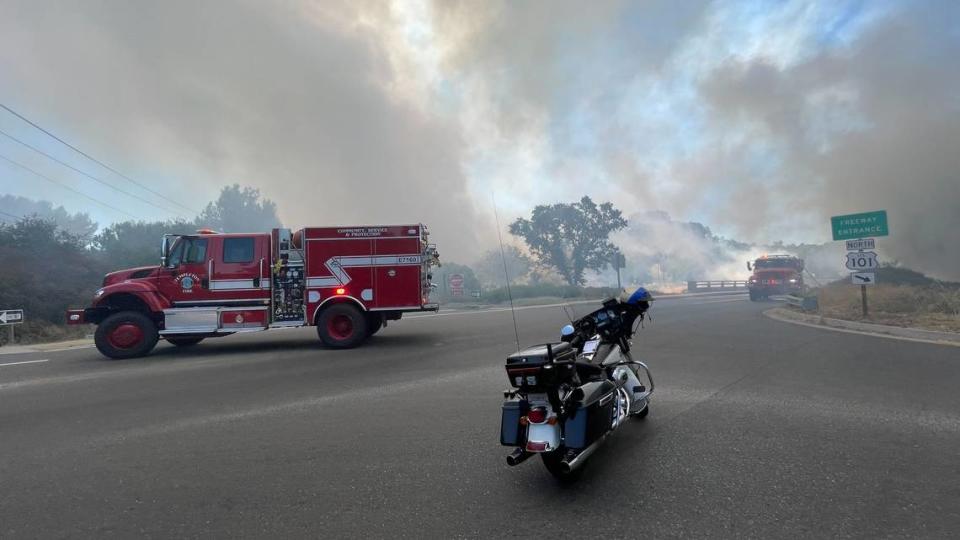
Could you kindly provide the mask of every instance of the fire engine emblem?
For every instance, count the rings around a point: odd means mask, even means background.
[[[244,321],[242,314],[237,314],[235,318],[235,322],[238,324],[242,324]]]
[[[179,282],[183,292],[189,293],[200,280],[199,276],[195,274],[191,273],[184,273],[186,274],[181,274],[175,278],[177,282]]]

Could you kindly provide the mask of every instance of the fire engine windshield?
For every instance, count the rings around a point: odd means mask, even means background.
[[[757,259],[754,264],[754,269],[775,269],[773,268],[781,269],[785,268],[796,269],[800,269],[800,263],[798,259],[784,258],[769,258],[767,259]]]
[[[184,264],[202,263],[206,261],[207,240],[205,238],[185,237],[180,237],[176,241],[171,249],[167,264],[171,268]]]

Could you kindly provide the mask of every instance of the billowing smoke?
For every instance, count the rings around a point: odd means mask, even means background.
[[[755,2],[460,2],[404,2],[155,2],[59,3],[55,8],[29,1],[6,2],[0,24],[0,84],[6,100],[134,175],[159,182],[182,199],[209,201],[225,183],[251,185],[276,202],[286,224],[424,220],[431,225],[445,257],[467,262],[496,243],[489,194],[496,193],[502,226],[539,204],[576,201],[583,195],[612,202],[628,216],[661,209],[678,221],[706,223],[716,235],[758,245],[828,241],[830,214],[888,209],[893,236],[878,240],[882,260],[895,260],[943,278],[960,278],[959,154],[955,149],[960,133],[958,3],[775,2],[758,9]],[[740,253],[719,256],[712,245],[665,236],[648,242],[690,264],[744,265]]]
[[[130,175],[156,182],[156,188],[190,206],[214,199],[222,185],[236,183],[260,188],[264,196],[277,201],[281,219],[290,226],[342,223],[428,222],[445,255],[465,255],[484,229],[493,230],[474,210],[463,169],[464,147],[458,123],[437,113],[424,98],[417,99],[415,68],[404,64],[403,52],[408,46],[401,21],[384,3],[212,1],[198,2],[81,2],[50,4],[5,1],[0,22],[0,84],[2,100]],[[77,178],[64,178],[82,189],[92,189]],[[19,125],[5,117],[8,130]]]
[[[648,209],[666,210],[677,219],[704,222],[724,236],[758,244],[829,241],[829,215],[887,209],[893,236],[878,240],[882,260],[899,262],[945,278],[960,279],[960,155],[955,148],[960,136],[960,71],[954,67],[960,50],[960,34],[955,30],[960,4],[928,2],[891,4],[851,2],[813,4],[798,2],[772,3],[757,11],[753,3],[719,2],[706,5],[673,2],[607,3],[599,10],[576,3],[439,3],[436,26],[450,38],[448,69],[464,75],[474,102],[484,104],[496,135],[483,148],[498,151],[484,165],[497,171],[498,187],[529,203],[574,200],[584,192],[599,200],[612,200],[628,215]],[[717,261],[707,245],[705,250],[685,258]],[[533,179],[549,178],[549,189]],[[699,249],[696,241],[683,243],[691,250]],[[842,255],[831,264],[842,270]]]
[[[960,134],[960,71],[953,66],[960,51],[960,37],[955,22],[960,13],[955,3],[918,3],[881,21],[848,47],[816,55],[783,69],[762,60],[728,63],[703,83],[702,90],[717,124],[750,134],[728,151],[728,156],[743,155],[764,145],[776,148],[771,154],[780,162],[769,173],[747,175],[737,188],[749,187],[735,204],[744,211],[720,207],[713,218],[733,223],[741,230],[752,230],[760,222],[789,225],[793,216],[817,216],[825,229],[828,215],[887,208],[892,236],[876,241],[885,256],[943,277],[960,278],[960,186],[960,154],[956,149]]]

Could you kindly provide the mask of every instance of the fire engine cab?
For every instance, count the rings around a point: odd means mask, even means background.
[[[96,323],[95,343],[100,352],[111,358],[127,358],[147,355],[161,338],[179,347],[194,345],[206,338],[285,327],[316,326],[319,337],[328,346],[340,349],[357,346],[392,320],[399,320],[406,311],[436,311],[439,305],[428,301],[431,290],[431,266],[440,264],[435,246],[429,243],[427,226],[419,224],[390,226],[309,227],[294,231],[280,227],[268,233],[224,234],[202,229],[194,235],[167,235],[162,240],[161,265],[129,269],[107,274],[90,307],[67,311],[68,324]]]
[[[802,292],[804,261],[796,256],[785,255],[765,255],[758,258],[751,264],[748,260],[747,269],[753,272],[747,283],[750,300],[756,301],[773,294],[797,293]]]

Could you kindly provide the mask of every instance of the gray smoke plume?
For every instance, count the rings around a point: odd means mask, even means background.
[[[958,3],[773,2],[758,10],[756,2],[450,2],[402,2],[95,2],[69,3],[5,2],[0,20],[0,97],[127,172],[161,182],[181,199],[212,200],[221,184],[251,185],[276,202],[286,225],[358,222],[427,221],[447,258],[469,261],[496,242],[488,195],[495,191],[503,224],[528,214],[533,205],[577,200],[584,195],[611,201],[627,215],[662,209],[677,221],[705,223],[718,235],[757,244],[829,241],[829,215],[879,209],[888,209],[892,236],[878,241],[882,257],[946,278],[960,279],[960,186],[957,144],[960,134]],[[719,260],[692,242],[674,247],[691,260]],[[645,254],[644,238],[625,237],[623,249]],[[667,247],[670,236],[646,243]]]
[[[830,241],[830,215],[888,209],[892,236],[878,240],[882,261],[896,261],[945,278],[960,279],[960,154],[956,150],[960,134],[960,71],[955,66],[960,50],[960,34],[956,27],[960,3],[924,2],[887,5],[841,2],[828,4],[776,3],[758,12],[747,3],[659,3],[604,3],[603,9],[585,9],[577,3],[438,3],[438,27],[453,37],[448,68],[483,81],[499,99],[491,114],[506,140],[548,139],[538,170],[554,182],[530,200],[551,203],[582,188],[599,200],[611,199],[628,214],[652,208],[665,210],[677,218],[704,222],[727,237],[757,243]],[[624,250],[644,252],[643,239],[623,238]],[[669,237],[647,244],[667,244]]]
[[[956,3],[920,3],[881,22],[848,48],[808,59],[784,70],[760,61],[727,64],[701,86],[718,125],[736,126],[748,130],[752,137],[778,145],[777,156],[784,161],[772,175],[747,175],[743,182],[750,186],[750,212],[726,211],[725,215],[743,230],[754,228],[758,220],[788,223],[790,215],[816,215],[825,229],[829,215],[887,208],[892,236],[877,240],[878,247],[889,258],[943,277],[960,279],[960,155],[960,71],[955,66],[960,50],[960,35],[955,24],[960,12]],[[751,143],[745,142],[730,153],[748,150]]]
[[[263,195],[277,202],[282,220],[290,226],[361,223],[428,222],[445,256],[471,254],[483,227],[492,230],[474,210],[464,176],[462,135],[457,124],[407,98],[404,68],[391,56],[400,45],[392,12],[381,3],[323,2],[318,4],[227,1],[181,2],[14,2],[4,2],[0,19],[0,99],[137,179],[156,178],[161,191],[196,207],[214,198],[222,185],[236,183],[260,188]]]

